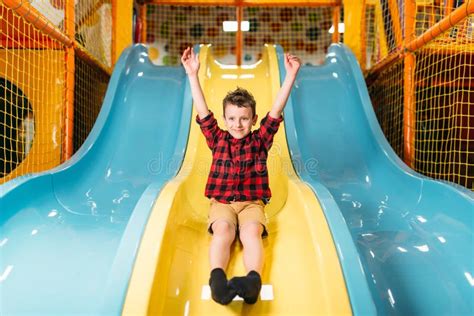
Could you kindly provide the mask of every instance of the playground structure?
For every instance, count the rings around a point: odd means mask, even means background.
[[[296,294],[296,288],[282,273],[289,270],[295,278],[299,268],[309,270],[312,287],[302,299],[301,312],[321,311],[363,315],[379,313],[472,313],[472,268],[468,249],[472,249],[472,193],[425,179],[402,165],[381,136],[356,61],[343,47],[333,46],[327,56],[308,62],[323,66],[304,68],[285,114],[285,133],[280,132],[270,163],[274,199],[269,209],[269,228],[275,238],[268,245],[272,266],[263,277],[275,286],[275,299],[252,308],[233,304],[229,310],[200,299],[200,287],[206,283],[205,253],[207,237],[203,232],[205,202],[197,189],[205,180],[201,173],[207,157],[195,126],[189,128],[191,101],[182,69],[174,67],[155,68],[148,62],[172,47],[155,46],[149,31],[156,32],[159,21],[152,23],[156,10],[149,7],[169,6],[170,11],[186,10],[190,3],[182,1],[149,3],[136,7],[142,16],[140,36],[150,42],[147,50],[139,46],[127,51],[115,68],[103,103],[101,94],[120,50],[110,47],[110,54],[83,49],[93,37],[86,33],[63,38],[67,23],[42,24],[23,22],[21,13],[29,5],[10,6],[6,0],[1,10],[16,17],[2,26],[6,73],[13,84],[3,84],[13,97],[4,100],[21,105],[9,115],[22,122],[21,140],[10,146],[9,171],[5,181],[25,173],[49,169],[64,160],[64,165],[38,175],[20,177],[0,186],[3,234],[0,238],[6,266],[0,268],[9,303],[2,307],[5,312],[34,311],[67,312],[69,308],[91,313],[109,312],[127,314],[236,312],[285,313],[292,308],[281,299]],[[393,1],[367,1],[354,10],[347,4],[344,17],[348,42],[362,65],[379,121],[395,151],[415,170],[431,166],[424,172],[434,177],[454,181],[472,190],[472,136],[472,114],[469,101],[469,48],[470,30],[469,3],[457,8],[426,1],[415,6]],[[223,94],[231,82],[214,78],[232,78],[249,87],[266,78],[269,91],[256,94],[260,104],[267,104],[277,89],[280,50],[269,46],[258,54],[252,46],[260,37],[245,41],[246,33],[238,29],[227,44],[214,48],[200,47],[204,71],[201,75],[208,99],[214,104],[211,86]],[[48,71],[45,82],[62,83],[39,101],[23,101],[32,91],[50,88],[25,77],[31,55],[61,67],[29,67]],[[298,4],[299,12],[337,22],[342,4],[336,0]],[[235,19],[245,21],[246,14],[267,19],[264,12],[272,4],[261,1],[229,1],[224,7],[236,10]],[[46,141],[55,144],[52,156],[56,160],[44,168],[27,161],[35,149],[38,135],[45,134]],[[44,279],[50,283],[45,293],[69,293],[62,304],[51,306],[33,291],[25,291],[23,284],[40,284]],[[48,29],[47,36],[32,36],[33,41],[19,41],[11,28],[24,35],[26,27]],[[401,36],[410,34],[408,12],[418,12],[424,23],[414,23],[418,39]],[[293,223],[288,219],[290,210],[301,210],[308,224]],[[73,289],[90,288],[89,275],[94,275],[94,290],[78,300]],[[296,257],[308,256],[303,268],[288,263],[291,249]],[[100,12],[94,20],[118,9],[114,1],[110,10],[98,4],[89,7]],[[287,40],[286,49],[306,48],[306,42]],[[98,261],[77,260],[82,253],[94,253]],[[337,35],[322,37],[321,48],[338,39]],[[41,115],[53,106],[38,107],[45,103],[56,105],[59,113]],[[348,31],[351,22],[361,26],[358,37]],[[274,3],[288,19],[287,2]],[[43,270],[59,259],[62,267],[58,270]],[[426,32],[436,35],[432,28],[442,31],[439,39],[426,38]],[[438,289],[431,296],[419,291],[427,286]],[[432,49],[418,48],[419,42],[440,45]],[[232,57],[241,68],[221,64]],[[31,305],[21,304],[20,292],[30,299]],[[442,56],[446,69],[433,62]],[[14,169],[11,156],[23,161]],[[240,268],[233,261],[230,268],[239,274]],[[324,125],[323,117],[340,127]],[[432,62],[420,70],[424,57]],[[54,244],[54,251],[39,252],[34,249],[48,249]],[[68,88],[72,68],[75,80]],[[68,64],[73,53],[75,69]],[[315,33],[303,32],[312,41]],[[329,25],[318,20],[316,28]],[[434,300],[441,303],[435,308],[429,303]],[[50,123],[52,132],[41,130]],[[200,273],[190,272],[195,263]],[[11,43],[21,43],[23,52]],[[37,161],[44,161],[42,154],[37,153]],[[71,288],[60,281],[68,278]],[[251,58],[261,59],[255,67]],[[333,269],[318,274],[325,266]],[[72,160],[66,157],[78,149]],[[207,0],[199,5],[215,5]],[[399,198],[395,187],[404,192]],[[14,58],[27,63],[17,65]],[[305,26],[292,28],[306,31]]]
[[[100,109],[113,65],[122,49],[131,43],[132,3],[111,1],[81,1],[75,5],[75,1],[29,1],[6,0],[0,4],[1,15],[0,28],[0,58],[2,81],[2,108],[0,114],[2,134],[0,138],[0,182],[4,183],[21,175],[50,169],[69,159],[82,144],[95,122],[96,117]],[[115,24],[117,13],[124,17],[119,24]]]
[[[397,6],[395,1],[366,1],[361,20],[362,43],[360,51],[360,60],[362,67],[366,69],[366,79],[377,116],[387,138],[399,156],[413,169],[430,177],[457,183],[471,190],[474,190],[473,120],[471,94],[473,34],[472,24],[473,2],[467,1],[404,1],[402,6]]]
[[[353,50],[365,74],[375,111],[386,137],[399,156],[413,169],[427,176],[456,183],[473,190],[473,120],[470,86],[472,35],[471,19],[472,4],[438,0],[420,1],[369,0],[343,3],[337,0],[293,1],[226,0],[215,3],[211,1],[143,1],[134,5],[131,1],[82,1],[76,5],[69,1],[33,1],[31,5],[26,1],[7,0],[2,3],[1,46],[6,79],[13,84],[23,78],[29,79],[17,85],[20,90],[51,91],[45,94],[26,95],[31,104],[40,102],[46,108],[55,107],[54,113],[34,114],[35,135],[30,131],[28,148],[34,148],[27,159],[21,148],[25,147],[14,128],[22,125],[21,110],[10,101],[6,101],[2,124],[5,131],[1,141],[0,182],[5,182],[23,174],[45,170],[67,160],[81,145],[89,133],[100,109],[111,70],[122,49],[132,42],[132,5],[135,12],[135,40],[149,44],[150,60],[157,64],[176,65],[183,47],[198,43],[213,43],[216,59],[224,63],[252,64],[260,58],[259,54],[264,43],[276,43],[302,57],[306,64],[321,64],[330,43],[342,40]],[[221,24],[224,20],[249,21],[248,31],[223,32]],[[58,77],[53,87],[33,86],[37,83],[48,84]],[[62,99],[60,103],[50,99],[51,92]],[[52,63],[57,66],[54,74],[47,66]]]

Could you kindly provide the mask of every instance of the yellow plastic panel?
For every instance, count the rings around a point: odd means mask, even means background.
[[[133,1],[129,0],[124,1],[112,0],[112,11],[113,9],[112,18],[114,19],[113,24],[115,26],[112,31],[114,40],[112,50],[113,48],[113,54],[114,60],[111,61],[114,65],[116,63],[122,51],[132,43],[132,33],[133,29],[132,25],[133,17],[132,19],[133,11]]]
[[[211,154],[198,126],[193,120],[184,163],[178,176],[164,187],[156,202],[141,243],[123,310],[123,315],[303,315],[350,315],[351,310],[337,254],[323,213],[312,191],[296,177],[289,157],[283,123],[275,139],[268,161],[269,174],[273,197],[267,208],[269,237],[264,240],[265,264],[262,278],[263,284],[273,285],[274,300],[260,300],[254,305],[249,305],[237,300],[226,306],[201,298],[203,287],[208,284],[209,273],[208,252],[210,236],[205,229],[209,202],[204,196],[204,189],[211,161]],[[222,125],[222,100],[227,92],[239,86],[250,90],[256,99],[259,119],[267,113],[279,88],[279,80],[275,49],[271,46],[266,46],[261,62],[253,66],[241,67],[218,65],[207,46],[203,46],[200,53],[201,63],[200,78],[208,104]],[[229,277],[245,274],[240,243],[236,242],[232,251],[232,257],[227,273]]]
[[[357,58],[361,64],[361,36],[364,36],[361,33],[360,27],[347,27],[354,25],[361,25],[362,17],[363,12],[362,1],[344,1],[344,22],[345,26],[344,37],[344,43],[351,48]]]

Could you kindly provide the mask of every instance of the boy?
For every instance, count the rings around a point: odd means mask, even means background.
[[[267,234],[264,207],[271,196],[266,163],[268,152],[272,145],[274,135],[283,119],[281,115],[285,106],[301,63],[297,57],[288,54],[284,56],[286,76],[282,86],[278,93],[271,110],[262,121],[259,129],[252,132],[251,128],[257,121],[254,98],[248,91],[238,88],[223,99],[223,117],[228,131],[220,130],[212,112],[208,108],[198,78],[200,63],[192,48],[188,47],[183,53],[181,60],[189,79],[195,107],[198,114],[196,120],[200,127],[213,154],[213,160],[204,195],[211,199],[208,229],[212,236],[209,252],[211,271],[209,283],[213,300],[224,305],[229,304],[237,294],[243,298],[246,303],[253,304],[257,301],[261,286],[261,276],[264,256],[262,240]],[[242,243],[244,264],[248,275],[241,277],[235,277],[228,281],[225,270],[229,261],[231,246],[237,234]]]

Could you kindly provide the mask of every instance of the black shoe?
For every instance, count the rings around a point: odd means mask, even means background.
[[[236,277],[232,278],[229,282],[229,286],[234,289],[238,295],[244,299],[245,303],[249,304],[253,304],[257,301],[261,288],[262,283],[261,282],[261,278],[259,274],[255,271],[250,271],[247,276],[243,277]]]
[[[226,275],[224,271],[220,268],[212,269],[210,278],[209,283],[211,290],[211,295],[213,300],[220,304],[225,305],[229,304],[233,300],[237,293],[233,288],[229,287]]]

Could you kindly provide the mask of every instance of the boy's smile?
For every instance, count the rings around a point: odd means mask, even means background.
[[[251,131],[251,127],[256,124],[257,119],[257,115],[253,116],[252,109],[249,107],[240,107],[236,105],[232,104],[227,104],[225,108],[224,118],[225,124],[229,132],[233,137],[237,139],[241,139],[248,135]]]

